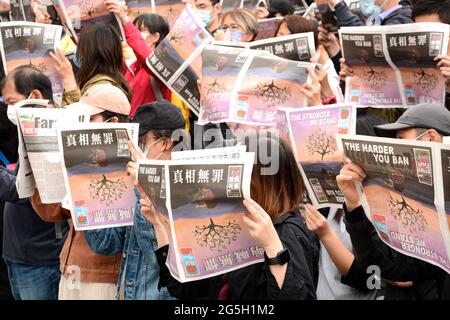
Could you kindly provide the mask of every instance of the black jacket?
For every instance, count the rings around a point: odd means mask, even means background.
[[[361,26],[365,26],[365,23],[360,20],[358,16],[353,13],[344,1],[342,1],[335,6],[335,13],[338,27]],[[391,25],[400,24],[413,23],[411,7],[402,2],[402,7],[392,13],[382,20],[381,25]]]
[[[249,266],[229,273],[225,275],[197,281],[182,283],[173,278],[165,264],[168,246],[157,249],[156,254],[160,268],[159,288],[167,287],[172,296],[181,299],[202,299],[217,300],[221,289],[226,282],[229,287],[228,299],[237,300],[283,300],[292,299],[309,300],[316,299],[316,289],[318,277],[318,269],[319,249],[318,240],[314,234],[308,231],[305,224],[297,214],[289,213],[278,219],[273,221],[275,227],[284,247],[289,250],[290,258],[282,289],[280,290],[275,279],[271,273],[268,266],[265,262]]]
[[[362,206],[349,213],[344,204],[346,230],[350,235],[355,255],[361,265],[365,268],[372,265],[380,266],[381,272],[381,277],[388,280],[404,282],[405,281],[413,281],[413,286],[406,288],[402,288],[395,286],[387,285],[385,289],[385,299],[390,300],[407,299],[420,300],[443,299],[450,299],[450,275],[441,269],[424,261],[405,255],[391,248],[382,241],[376,232],[374,227],[367,217]]]

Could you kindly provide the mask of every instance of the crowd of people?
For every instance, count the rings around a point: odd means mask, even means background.
[[[300,171],[290,146],[273,132],[263,135],[255,128],[254,138],[260,144],[269,144],[279,152],[279,170],[273,175],[262,175],[261,170],[266,164],[257,159],[252,172],[250,199],[243,201],[247,211],[244,222],[250,234],[264,250],[266,261],[203,280],[181,283],[171,276],[166,264],[170,243],[167,231],[148,195],[137,184],[133,226],[76,231],[71,220],[71,213],[60,203],[48,204],[42,203],[38,189],[31,198],[20,199],[16,187],[16,174],[19,167],[17,151],[18,146],[14,104],[27,99],[47,99],[55,108],[81,103],[91,107],[90,122],[139,123],[139,146],[130,145],[133,160],[128,163],[128,174],[135,175],[137,159],[171,160],[171,153],[178,144],[188,141],[193,148],[204,149],[212,142],[193,132],[215,131],[224,139],[213,143],[224,147],[239,143],[249,146],[248,138],[241,141],[237,128],[248,127],[229,123],[197,125],[197,117],[179,97],[149,70],[146,64],[147,58],[170,31],[166,18],[156,14],[143,13],[131,20],[125,4],[117,0],[105,0],[106,7],[121,23],[126,39],[122,39],[116,23],[95,23],[81,29],[73,61],[68,59],[63,49],[50,53],[64,88],[61,105],[54,101],[51,80],[35,67],[26,65],[16,68],[3,77],[0,86],[2,98],[0,109],[0,209],[2,257],[0,264],[0,298],[22,300],[66,300],[70,299],[125,300],[211,299],[216,300],[268,299],[342,299],[429,300],[450,299],[450,274],[439,267],[396,251],[382,241],[364,211],[354,182],[366,179],[366,173],[354,163],[345,163],[336,179],[345,200],[343,209],[327,208],[319,210],[309,203]],[[352,76],[352,70],[343,57],[338,35],[326,29],[319,20],[296,15],[290,0],[272,0],[267,8],[261,7],[253,11],[243,8],[222,12],[220,0],[188,0],[189,4],[217,41],[252,42],[258,34],[258,19],[281,17],[275,36],[313,32],[317,54],[311,61],[324,67],[310,72],[312,82],[301,87],[310,107],[344,102],[345,79]],[[358,110],[357,134],[443,143],[443,136],[450,136],[450,55],[436,56],[436,65],[446,80],[446,105],[420,104],[404,110],[364,108]],[[437,22],[450,24],[450,0],[360,0],[360,10],[354,11],[342,0],[328,0],[329,6],[334,10],[338,27],[393,25],[420,22]],[[378,266],[381,272],[378,283],[372,285],[369,266]],[[182,129],[187,133],[182,142],[173,138],[173,133]],[[60,23],[45,17],[45,23]]]

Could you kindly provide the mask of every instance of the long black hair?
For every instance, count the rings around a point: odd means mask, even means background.
[[[113,27],[107,24],[98,23],[89,25],[83,28],[80,33],[77,51],[77,57],[81,64],[78,74],[77,85],[81,88],[93,77],[100,74],[111,77],[126,94],[130,100],[131,93],[127,83],[123,74],[123,70],[124,62],[120,35]]]

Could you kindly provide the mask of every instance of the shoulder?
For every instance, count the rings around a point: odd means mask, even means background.
[[[277,219],[273,221],[275,227],[279,235],[281,240],[283,240],[291,238],[295,238],[299,240],[304,240],[309,242],[315,238],[313,233],[308,230],[304,221],[300,214],[296,212],[290,212]]]
[[[81,91],[82,96],[89,88],[90,88],[96,85],[103,84],[110,84],[116,86],[120,88],[114,79],[107,75],[101,74],[97,74],[87,81],[84,85]]]

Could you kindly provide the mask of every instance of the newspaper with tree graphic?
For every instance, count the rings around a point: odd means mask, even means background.
[[[19,184],[18,192],[21,197],[27,197],[34,192],[34,188],[37,188],[43,203],[57,203],[61,202],[66,193],[61,165],[61,155],[58,149],[58,144],[56,126],[62,126],[89,121],[90,110],[88,106],[80,106],[76,105],[63,108],[54,108],[48,104],[47,100],[27,100],[16,106],[19,140],[19,150],[25,151],[27,160],[23,159],[27,163],[24,167],[24,170],[29,165],[30,172],[28,173],[30,182],[29,188],[23,189],[20,180]]]
[[[254,157],[253,153],[245,153],[241,159],[159,161],[144,161],[139,163],[138,170],[138,180],[143,188],[151,195],[150,199],[160,205],[155,205],[163,221],[168,221],[166,225],[170,231],[170,244],[171,250],[166,263],[173,277],[181,282],[185,282],[204,279],[222,274],[250,265],[264,261],[263,255],[264,251],[250,235],[242,221],[243,215],[247,212],[241,201],[250,196],[250,180]],[[165,203],[157,191],[162,189],[151,175],[159,172],[162,164],[165,168]]]
[[[136,201],[133,182],[133,178],[127,174],[127,162],[131,160],[131,155],[128,145],[129,139],[137,146],[137,124],[110,123],[88,123],[61,127],[57,127],[59,148],[63,158],[62,165],[69,205],[75,230],[85,230],[105,228],[129,225],[133,225],[134,208]]]
[[[314,39],[314,35],[311,31],[307,33],[301,33],[256,41],[248,42],[238,42],[216,41],[213,42],[214,45],[235,47],[259,50],[262,50],[281,58],[296,61],[303,61],[308,62],[313,58],[317,58]]]
[[[197,82],[201,73],[202,63],[201,56],[201,52],[205,45],[212,41],[212,37],[204,27],[204,24],[193,11],[190,6],[186,6],[179,18],[169,33],[147,59],[147,65],[153,73],[157,76],[170,88],[177,93],[196,115],[199,115],[200,105],[200,95]]]
[[[450,216],[448,210],[449,160],[449,147],[438,143],[360,136],[348,136],[338,135],[337,140],[340,150],[344,152],[345,156],[364,170],[367,176],[363,183],[357,182],[357,189],[362,199],[362,204],[368,217],[372,222],[381,239],[388,245],[404,254],[426,261],[439,267],[450,273],[450,240],[449,236]]]
[[[59,46],[62,30],[61,26],[20,21],[18,22],[10,22],[0,23],[0,49],[5,73],[7,74],[19,66],[26,65],[34,66],[45,74],[49,78],[52,83],[53,93],[56,99],[63,92],[63,85],[56,71],[54,60],[50,57],[49,53],[54,51]]]
[[[287,126],[287,133],[283,134],[289,138],[311,201],[317,208],[328,207],[342,207],[343,197],[336,183],[336,177],[343,165],[344,157],[338,150],[334,134],[354,134],[356,125],[356,106],[351,104],[338,104],[323,106],[302,108],[298,109],[288,108],[279,109],[280,116],[279,125],[279,131],[283,133]]]
[[[342,52],[347,64],[353,69],[354,76],[346,78],[346,101],[365,106],[384,107],[405,107],[422,103],[438,103],[444,105],[445,101],[445,79],[437,67],[436,56],[447,54],[449,35],[448,25],[439,23],[416,23],[399,25],[360,27],[346,27],[339,30]]]
[[[203,69],[201,85],[201,107],[198,124],[228,122],[233,122],[253,125],[276,126],[276,113],[277,107],[299,107],[306,106],[306,99],[299,88],[309,81],[308,67],[318,66],[310,63],[293,61],[277,57],[261,50],[250,50],[245,48],[211,45],[205,48],[202,53]]]

